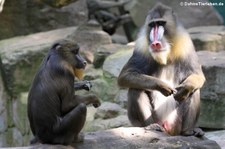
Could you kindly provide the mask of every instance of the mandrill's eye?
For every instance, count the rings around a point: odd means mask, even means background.
[[[75,48],[71,49],[71,52],[76,55],[79,54],[79,47],[73,47]]]
[[[166,22],[167,21],[159,21],[156,23],[160,26],[165,26]]]

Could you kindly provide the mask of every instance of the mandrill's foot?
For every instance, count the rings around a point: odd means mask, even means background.
[[[200,137],[204,136],[205,133],[204,132],[201,128],[195,128],[192,130],[190,130],[182,133],[182,135],[187,136],[193,136]]]
[[[75,137],[73,143],[77,143],[84,142],[84,134],[85,133],[81,132],[78,134],[79,135]]]
[[[164,132],[165,130],[162,126],[157,123],[152,123],[154,124],[150,124],[150,125],[145,127],[145,130],[153,130],[157,131]]]
[[[205,135],[204,131],[200,128],[196,128],[192,131],[194,131],[194,136],[199,137],[201,137]]]

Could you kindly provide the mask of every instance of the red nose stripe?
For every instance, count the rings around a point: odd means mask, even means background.
[[[158,27],[159,26],[155,25],[154,30],[154,37],[153,42],[159,40],[157,39],[158,35],[157,37],[158,31]]]

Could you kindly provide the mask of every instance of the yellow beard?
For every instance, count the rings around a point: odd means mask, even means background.
[[[167,51],[155,53],[151,53],[152,56],[154,60],[158,62],[159,64],[166,65],[168,61],[169,53],[170,53],[168,49]]]
[[[83,79],[84,69],[75,69],[74,72],[75,76],[80,80],[82,80]]]

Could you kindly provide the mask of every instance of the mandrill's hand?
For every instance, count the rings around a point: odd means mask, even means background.
[[[188,98],[193,91],[193,88],[192,87],[187,85],[182,84],[177,87],[176,88],[177,92],[174,94],[174,98],[176,101],[180,101],[179,102],[184,100]]]
[[[90,90],[92,86],[91,82],[86,80],[82,81],[76,82],[74,84],[74,89],[77,90],[82,90],[83,89],[87,91],[91,91]]]
[[[100,100],[96,97],[98,96],[92,95],[90,95],[91,99],[90,104],[91,104],[96,108],[100,106],[101,104]]]
[[[160,80],[157,84],[156,89],[157,90],[161,92],[164,96],[168,96],[175,93],[177,91],[175,90],[165,83],[161,81]]]

